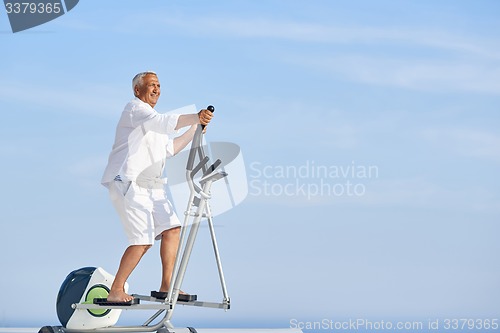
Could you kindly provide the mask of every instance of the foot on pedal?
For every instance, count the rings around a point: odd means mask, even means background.
[[[197,295],[185,294],[179,294],[178,297],[178,301],[186,302],[190,302],[198,300],[197,299]],[[151,292],[151,297],[164,300],[165,299],[168,297],[168,292],[152,291]]]
[[[140,304],[140,300],[137,298],[135,298],[129,301],[122,302],[112,301],[108,301],[107,298],[94,298],[93,301],[93,303],[98,305],[105,306],[128,306]]]

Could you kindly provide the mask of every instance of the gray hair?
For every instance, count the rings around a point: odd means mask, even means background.
[[[157,76],[157,75],[155,72],[151,71],[145,71],[147,72],[142,72],[135,75],[132,81],[132,86],[134,95],[135,97],[135,86],[141,86],[143,83],[143,79],[145,75],[151,74]]]

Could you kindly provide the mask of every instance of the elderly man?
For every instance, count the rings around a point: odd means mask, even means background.
[[[132,296],[127,294],[124,288],[126,281],[145,253],[156,240],[161,240],[160,253],[162,268],[162,279],[159,292],[164,294],[168,291],[177,249],[179,242],[180,222],[166,196],[162,176],[166,158],[174,155],[185,147],[192,139],[198,124],[207,125],[212,117],[212,113],[204,109],[197,113],[187,114],[160,114],[154,108],[160,96],[160,83],[155,72],[144,72],[136,75],[132,82],[135,98],[126,105],[117,126],[115,139],[101,183],[109,189],[110,197],[123,225],[129,244],[123,255],[108,297],[108,302],[129,302],[133,300]],[[190,128],[180,136],[174,137],[178,130],[190,126]]]

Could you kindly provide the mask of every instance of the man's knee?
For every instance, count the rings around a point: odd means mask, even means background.
[[[173,228],[166,230],[162,232],[162,237],[178,237],[180,234],[180,227],[177,227]]]
[[[147,245],[131,245],[131,247],[133,247],[138,250],[136,251],[141,251],[143,254],[147,252],[147,251],[153,246],[149,244]]]

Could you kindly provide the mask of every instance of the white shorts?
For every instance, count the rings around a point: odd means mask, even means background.
[[[181,226],[179,219],[175,213],[171,204],[167,198],[164,188],[148,188],[140,186],[134,182],[113,181],[109,187],[110,198],[120,218],[130,245],[152,245],[155,240],[159,240],[163,231]]]

